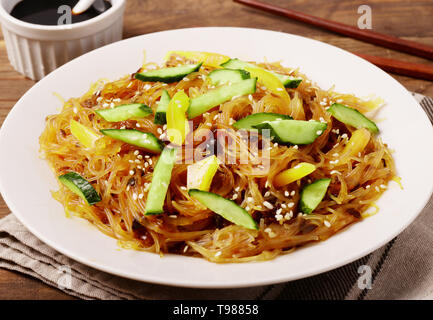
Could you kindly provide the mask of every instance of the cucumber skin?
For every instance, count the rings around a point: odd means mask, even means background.
[[[323,199],[325,195],[331,181],[331,179],[329,178],[322,178],[324,179],[319,179],[308,185],[303,188],[300,194],[300,202],[299,200],[300,208],[301,212],[308,214],[312,213],[317,207]],[[327,185],[324,193],[321,199],[314,208],[310,208],[305,202],[304,199],[306,190],[307,192],[309,187],[317,183],[321,183],[323,182],[327,182]]]
[[[180,73],[176,75],[170,76],[160,76],[156,74],[157,75],[146,75],[146,73],[156,73],[157,71],[161,71],[169,68],[166,68],[155,70],[148,71],[144,73],[136,73],[134,77],[139,80],[146,82],[160,82],[169,83],[176,82],[181,80],[190,73],[195,72],[199,70],[202,64],[202,62],[195,65],[190,65],[192,66],[196,66],[190,70],[192,71]],[[175,68],[177,67],[172,67]]]
[[[166,145],[153,134],[152,133],[144,132],[134,129],[103,129],[99,131],[105,135],[110,137],[116,140],[122,141],[122,142],[142,148],[154,153],[160,153]],[[137,132],[141,134],[146,135],[155,142],[155,146],[156,148],[151,149],[144,146],[139,145],[120,139],[118,135],[113,135],[109,133],[112,132],[124,132],[124,133],[128,132],[129,131]]]
[[[171,180],[166,181],[161,181],[167,184],[166,186],[162,185],[160,180],[157,176],[158,181],[154,181],[156,175],[162,170],[163,174],[169,174],[171,179],[171,174],[174,164],[176,160],[176,149],[166,147],[163,151],[155,166],[151,183],[146,202],[145,215],[158,215],[163,213],[163,207],[165,200],[166,194]],[[154,199],[156,196],[153,194],[157,192],[163,192],[164,196],[162,199],[161,203],[158,204],[158,208],[154,207],[148,209],[149,203],[152,205],[156,205],[148,199],[150,198]],[[155,182],[159,182],[157,186],[154,185]],[[157,189],[157,191],[154,190]]]
[[[340,122],[350,125],[358,129],[365,128],[376,134],[379,132],[379,129],[375,123],[357,110],[338,103],[334,103],[328,110],[329,113]],[[362,122],[366,125],[360,125],[356,123],[349,121],[344,121],[344,114],[341,118],[341,111],[345,113],[349,112],[359,118],[356,122]]]
[[[253,126],[263,122],[262,120],[261,122],[254,124],[248,124],[248,123],[252,123],[248,120],[253,120],[255,118],[262,116],[262,115],[266,117],[274,117],[275,115],[275,119],[269,120],[263,120],[266,121],[276,121],[279,117],[283,120],[289,120],[294,119],[290,116],[281,114],[261,112],[262,113],[255,113],[247,116],[235,122],[233,125],[236,129],[246,129],[244,130],[253,129],[258,129],[253,127]],[[248,125],[245,125],[246,122]]]
[[[129,117],[125,117],[114,119],[116,120],[107,118],[105,114],[109,114],[110,112],[114,112],[119,111],[115,109],[134,105],[139,105],[138,109],[139,109],[144,113],[139,117],[145,117],[152,114],[153,113],[151,108],[144,104],[128,104],[126,105],[121,105],[111,109],[103,109],[95,110],[96,115],[97,114],[106,121],[109,122],[117,122],[124,121],[132,119],[137,119],[133,115]]]
[[[229,219],[225,217],[219,213],[212,211],[229,221],[237,225],[243,226],[244,227],[248,229],[258,230],[259,229],[257,224],[248,212],[244,209],[238,205],[233,200],[227,199],[217,194],[197,189],[191,189],[187,192],[192,198],[196,194],[205,194],[217,200],[226,202],[228,205],[232,206],[236,206],[236,209],[240,209],[243,212],[249,223],[248,225],[244,224],[239,224],[233,221],[234,219]],[[208,206],[199,199],[196,198],[198,201],[211,210]]]
[[[164,89],[159,102],[155,113],[154,122],[156,124],[163,125],[167,123],[166,118],[166,112],[168,105],[169,102],[171,98],[170,97],[167,90]]]
[[[264,123],[257,125],[256,125],[252,127],[260,130],[265,129],[269,129],[271,133],[272,139],[275,142],[282,145],[287,145],[289,146],[294,144],[299,145],[307,145],[312,143],[321,135],[316,136],[313,140],[306,140],[305,142],[299,143],[300,142],[296,143],[287,142],[283,140],[277,135],[275,131],[269,123]],[[327,123],[323,123],[323,124],[319,130],[321,130],[323,135],[323,133],[327,127]]]
[[[228,83],[226,82],[230,82],[234,83],[243,80],[249,79],[251,74],[247,71],[240,69],[217,69],[212,71],[208,74],[208,76],[211,80],[212,85],[220,85]],[[226,81],[222,80],[221,74],[223,77],[225,72],[226,74]],[[236,74],[239,78],[235,79],[232,77],[236,77]]]
[[[249,66],[252,67],[256,67],[261,68],[275,75],[282,83],[286,88],[297,88],[302,81],[302,79],[298,78],[292,78],[294,79],[287,78],[290,76],[280,74],[263,68],[253,64],[237,59],[231,59],[221,64],[220,66],[229,69],[241,69]]]
[[[99,195],[90,183],[80,175],[74,172],[69,172],[58,177],[59,181],[64,185],[70,190],[85,200],[89,205],[93,205],[101,201],[101,199]],[[79,192],[76,190],[71,189],[68,183],[72,183]]]
[[[209,106],[203,107],[203,102],[196,102],[202,100],[206,97],[210,100],[214,97],[211,95],[220,93],[227,86],[222,86],[209,92],[202,95],[192,99],[189,107],[187,111],[188,117],[190,119],[192,119],[225,102],[229,101],[231,99],[227,99],[217,104],[211,103]],[[242,84],[243,81],[250,81],[254,82],[254,87],[252,90],[248,90],[244,93],[240,95],[243,95],[255,93],[256,90],[257,78],[251,78],[234,84],[231,86],[236,86]],[[199,110],[193,110],[194,108]],[[233,95],[232,97],[237,96]]]

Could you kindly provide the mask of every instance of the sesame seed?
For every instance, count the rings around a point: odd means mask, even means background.
[[[323,131],[322,130],[318,130],[316,133],[317,135],[321,135]]]
[[[240,189],[240,188],[239,186],[234,189],[237,193]]]
[[[215,253],[215,257],[217,257],[221,255],[222,253],[223,252],[219,251]]]
[[[129,163],[134,163],[134,161],[132,160],[128,160]]]
[[[247,205],[245,208],[246,211],[249,211],[250,209],[249,205],[248,207]]]
[[[287,191],[285,191],[284,194],[286,197],[289,197],[289,192]]]
[[[252,197],[248,197],[247,200],[247,202],[253,202],[253,198]]]
[[[138,123],[136,123],[136,127],[140,127],[142,126]]]
[[[282,208],[279,208],[276,212],[277,215],[281,214],[282,210]]]
[[[291,208],[295,205],[294,202],[291,202],[287,204],[289,209],[290,208]]]
[[[135,193],[133,193],[133,199],[134,201],[137,200],[137,194]]]
[[[115,103],[113,102],[110,103],[110,108],[114,108],[115,107]]]
[[[183,250],[184,253],[186,253],[189,247],[190,246],[186,245]]]
[[[293,148],[297,150],[299,148],[298,145],[294,145]]]
[[[157,132],[158,134],[162,134],[163,132],[161,128],[157,128]]]
[[[264,232],[268,233],[272,232],[271,228],[267,227],[269,228],[264,229]]]
[[[263,205],[269,209],[273,209],[273,205],[267,201],[265,201],[264,200]]]
[[[142,194],[141,192],[138,196],[139,199],[142,199],[144,196],[143,192]]]
[[[253,99],[253,98],[251,94],[250,95],[249,93],[248,98],[252,103]]]
[[[283,218],[284,217],[280,214],[276,214],[278,215],[275,215],[275,217],[277,221],[281,221]]]
[[[144,164],[145,169],[146,168],[150,165],[146,162]]]
[[[126,189],[126,191],[129,191],[130,190],[130,186],[128,185]]]
[[[348,135],[345,133],[341,135],[341,138],[344,139],[348,138]]]
[[[219,118],[219,114],[216,114],[213,119],[214,120],[218,119]],[[207,125],[212,125],[210,123]]]
[[[330,226],[331,228],[331,223],[327,220],[324,220],[324,225],[329,228]]]
[[[169,215],[170,218],[174,218],[174,219],[178,217],[177,215]]]
[[[324,106],[328,104],[325,102],[320,102],[320,105]]]
[[[336,174],[342,174],[340,172],[336,170],[332,170],[330,173],[331,175]]]
[[[136,159],[135,162],[136,163],[138,164],[141,163],[140,160]]]
[[[153,162],[152,159],[148,159],[149,166],[150,164],[151,166]]]
[[[78,109],[75,107],[74,106],[73,111],[76,115],[78,113]]]
[[[372,186],[368,185],[367,184],[366,189],[368,189]]]
[[[138,160],[139,159],[143,159],[143,156],[141,155],[137,155]]]
[[[100,100],[101,102],[103,98],[101,97],[98,97],[96,100],[99,104]]]
[[[282,88],[278,88],[275,90],[280,91],[284,91]]]
[[[278,143],[274,143],[273,147],[278,147]]]
[[[181,186],[180,189],[182,190],[186,190],[188,189],[184,186]]]
[[[238,194],[235,194],[232,196],[232,200],[236,200],[238,198]]]
[[[387,186],[383,184],[382,185],[381,183],[380,188],[385,189],[387,188]]]
[[[290,220],[293,216],[293,214],[287,213],[286,213],[284,217],[286,221],[287,220]]]
[[[339,144],[340,143],[336,143],[333,147],[334,148],[336,148]]]
[[[281,203],[281,207],[285,209],[286,207],[287,209],[287,205],[285,203]]]
[[[292,196],[294,196],[296,193],[294,190],[289,194]]]
[[[376,186],[375,189],[378,193],[380,190],[378,186]]]
[[[338,157],[339,155],[339,153],[334,153],[333,155],[334,157]]]
[[[134,175],[134,171],[132,170],[130,170],[129,173],[129,175]]]
[[[264,195],[264,197],[269,197],[270,195],[270,191],[266,191]]]

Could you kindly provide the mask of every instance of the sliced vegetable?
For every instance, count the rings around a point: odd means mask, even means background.
[[[277,187],[281,187],[285,185],[289,184],[302,178],[310,174],[316,170],[316,168],[313,164],[305,162],[302,162],[293,167],[283,171],[276,175],[274,179],[274,185]]]
[[[221,63],[228,61],[230,59],[228,56],[216,53],[205,52],[195,51],[169,51],[166,56],[167,61],[169,57],[174,54],[185,57],[186,58],[193,61],[202,62],[204,66],[219,67]]]
[[[152,109],[144,104],[129,104],[118,106],[114,108],[106,109],[95,110],[95,112],[105,120],[109,122],[118,122],[132,119],[136,120],[137,119],[143,118],[151,114],[152,114]]]
[[[281,114],[273,113],[267,113],[264,112],[260,113],[255,113],[247,116],[235,122],[233,125],[236,129],[254,129],[253,126],[263,123],[267,121],[286,120],[292,119],[290,116]]]
[[[89,205],[93,205],[96,203],[102,201],[99,195],[90,183],[80,175],[74,172],[70,172],[65,174],[58,177],[59,181],[69,189],[76,194],[86,201]]]
[[[164,146],[163,142],[155,137],[152,133],[142,132],[138,130],[134,129],[104,129],[99,131],[103,134],[117,140],[119,140],[132,145],[146,149],[148,151],[155,153],[159,153],[163,150]]]
[[[168,104],[166,116],[167,120],[167,134],[170,142],[178,145],[182,145],[184,143],[186,135],[188,134],[189,128],[188,121],[186,117],[186,112],[190,104],[190,100],[183,90],[179,90],[173,97]]]
[[[188,166],[187,169],[187,189],[198,189],[204,191],[209,191],[211,184],[213,178],[217,171],[219,164],[217,157],[213,155],[202,160]]]
[[[212,85],[218,86],[223,84],[230,83],[235,83],[250,78],[250,73],[244,70],[232,69],[217,69],[212,71],[208,74],[208,76],[211,81]]]
[[[300,195],[300,210],[304,213],[309,214],[313,212],[317,207],[323,199],[326,194],[328,188],[331,181],[331,179],[326,178],[324,179],[319,179],[308,185],[303,188]]]
[[[358,129],[362,128],[366,128],[370,130],[370,131],[378,134],[379,130],[376,124],[361,113],[357,110],[343,105],[342,104],[335,103],[327,110],[339,121],[352,126]]]
[[[169,184],[170,184],[172,170],[174,165],[176,161],[176,149],[168,147],[165,147],[160,156],[155,166],[151,183],[147,198],[145,212],[146,215],[155,215],[163,213],[163,208]]]
[[[159,81],[160,82],[170,83],[182,80],[186,76],[191,73],[199,70],[202,64],[201,62],[197,64],[183,65],[181,66],[164,68],[156,70],[147,71],[142,73],[136,73],[135,78],[142,81],[151,82]]]
[[[71,134],[77,138],[80,143],[87,148],[93,148],[96,140],[97,140],[102,137],[96,133],[91,129],[74,120],[70,120],[70,126]]]
[[[361,128],[353,132],[351,137],[347,143],[341,155],[340,162],[341,163],[345,162],[351,157],[356,156],[365,149],[365,148],[370,140],[371,135],[370,131],[365,128]]]
[[[211,109],[225,102],[230,100],[234,97],[250,94],[255,92],[256,88],[256,77],[251,79],[243,80],[233,84],[228,85],[224,85],[195,98],[191,99],[191,103],[188,109],[188,118],[190,119],[194,118]]]
[[[170,96],[167,90],[164,89],[163,91],[159,102],[155,113],[154,122],[156,124],[162,125],[166,124],[166,113],[168,105],[170,101]]]
[[[286,88],[297,88],[302,81],[302,78],[296,78],[288,75],[284,75],[274,72],[261,68],[271,73],[275,75],[281,82]],[[259,67],[251,63],[246,62],[238,59],[230,59],[230,60],[220,65],[222,66],[222,67],[230,69],[244,69],[247,67],[255,67],[259,68],[261,67]]]
[[[273,140],[279,143],[284,144],[300,144],[300,145],[313,143],[327,128],[327,124],[318,121],[288,120],[280,120],[276,121],[266,122],[256,125],[254,125],[253,128],[262,129],[271,129],[271,136],[273,136]]]
[[[217,194],[205,191],[194,189],[188,191],[190,196],[198,200],[202,204],[214,212],[226,219],[237,225],[243,226],[248,229],[258,229],[257,224],[249,213],[244,209],[236,204],[234,201],[226,199],[221,196]]]
[[[257,77],[259,82],[265,86],[267,90],[271,91],[275,95],[280,97],[287,105],[290,103],[291,99],[282,83],[273,73],[268,71],[265,69],[257,67],[248,66],[244,68],[250,73],[252,77]]]
[[[287,75],[277,74],[279,73],[274,73],[281,82],[283,83],[284,87],[289,88],[297,88],[302,81],[303,80],[302,78],[298,78]]]

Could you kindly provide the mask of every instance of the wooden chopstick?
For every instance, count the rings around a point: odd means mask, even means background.
[[[353,53],[356,55],[374,64],[384,70],[390,72],[411,77],[433,81],[433,66],[422,64],[414,63],[387,58],[357,53]]]
[[[315,26],[319,27],[357,39],[399,51],[405,52],[414,55],[433,60],[433,46],[431,46],[403,39],[369,30],[363,30],[344,24],[328,20],[310,15],[297,11],[283,8],[273,5],[254,0],[234,0],[235,2],[275,14],[283,16]]]

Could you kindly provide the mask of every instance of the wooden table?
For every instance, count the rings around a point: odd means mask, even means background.
[[[347,50],[415,62],[433,64],[428,61],[344,37],[296,22],[291,21],[236,4],[229,0],[185,0],[181,1],[169,0],[148,1],[144,0],[127,0],[124,24],[124,38],[169,29],[209,26],[231,26],[259,28],[280,31],[301,35],[329,43]],[[268,0],[268,2],[332,20],[356,26],[359,15],[357,11],[360,4],[367,4],[372,8],[373,30],[428,44],[433,46],[433,2],[429,0],[406,1],[398,0],[371,0],[359,1],[349,0],[345,1],[337,0]],[[60,290],[47,286],[41,282],[11,271],[0,270],[0,299],[73,299]],[[0,34],[0,124],[3,122],[9,111],[17,101],[35,82],[25,78],[14,70],[9,64],[3,39]],[[409,90],[433,96],[433,83],[401,76],[393,76]],[[10,213],[0,195],[0,218]]]

